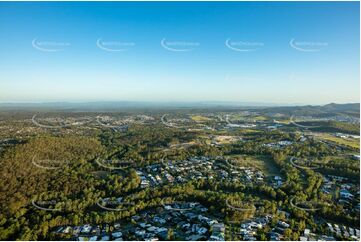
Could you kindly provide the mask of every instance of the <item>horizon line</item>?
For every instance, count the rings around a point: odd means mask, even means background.
[[[118,103],[139,104],[157,104],[168,105],[166,104],[173,105],[209,105],[214,106],[218,105],[229,106],[286,106],[323,106],[331,104],[342,105],[352,104],[356,104],[360,105],[360,102],[329,102],[320,104],[312,103],[285,103],[263,102],[257,102],[249,101],[251,102],[243,101],[152,101],[136,100],[138,101],[130,100],[123,100],[105,101],[101,100],[95,101],[87,101],[82,101],[0,101],[0,106],[7,105],[40,105],[63,104],[73,105],[90,104],[90,103],[97,104],[114,104]]]

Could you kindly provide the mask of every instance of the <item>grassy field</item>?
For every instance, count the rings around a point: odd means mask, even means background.
[[[198,115],[194,115],[196,116],[191,116],[191,118],[193,121],[200,122],[204,122],[211,121],[211,119],[207,117]]]
[[[253,116],[255,117],[251,117],[256,121],[263,121],[268,120],[270,119],[264,116]]]
[[[278,120],[277,119],[278,123],[283,124],[290,124],[291,123],[289,119],[285,119],[287,120]]]
[[[231,159],[235,159],[239,161],[238,162],[239,166],[248,167],[254,167],[261,170],[265,175],[270,176],[279,175],[280,173],[279,169],[277,168],[269,156],[253,156],[237,155],[233,155],[235,156],[230,156]]]
[[[319,137],[321,139],[334,142],[338,144],[343,145],[349,146],[353,148],[360,148],[360,141],[359,139],[351,138],[347,138],[347,139],[339,137],[336,137],[332,135],[328,134],[321,134],[316,137]]]

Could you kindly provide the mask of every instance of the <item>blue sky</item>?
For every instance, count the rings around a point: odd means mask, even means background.
[[[359,2],[152,2],[50,2],[0,2],[0,102],[86,101],[116,101],[120,100],[139,101],[230,101],[287,104],[314,104],[359,102],[359,69],[360,63]]]

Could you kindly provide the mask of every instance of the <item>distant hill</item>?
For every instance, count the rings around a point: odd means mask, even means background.
[[[267,112],[273,112],[282,113],[290,115],[296,114],[299,115],[305,115],[321,116],[319,117],[325,116],[341,114],[347,114],[353,116],[359,116],[360,112],[360,103],[340,104],[331,103],[326,105],[320,106],[314,106],[310,105],[304,106],[296,106],[280,107],[276,107],[264,108],[263,110]]]
[[[334,114],[341,113],[354,116],[358,116],[360,112],[360,103],[341,104],[331,103],[323,106],[309,105],[305,106],[289,105],[283,105],[259,103],[235,102],[146,102],[124,101],[119,101],[117,102],[55,102],[33,103],[0,103],[0,110],[14,111],[15,110],[40,110],[85,111],[135,110],[148,109],[192,109],[196,108],[200,110],[205,109],[209,110],[214,109],[220,109],[237,111],[238,110],[249,110],[282,113],[290,115],[294,114],[301,115],[317,115],[321,116],[325,114]]]
[[[360,103],[341,104],[340,104],[339,104],[332,103],[328,104],[320,107],[323,107],[321,108],[328,111],[339,112],[349,111],[354,112],[360,112]]]

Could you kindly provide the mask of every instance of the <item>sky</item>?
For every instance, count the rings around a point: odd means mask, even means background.
[[[42,102],[133,101],[178,102],[220,101],[225,102],[251,102],[285,104],[319,104],[360,102],[360,49],[359,2],[0,2],[0,102]]]

